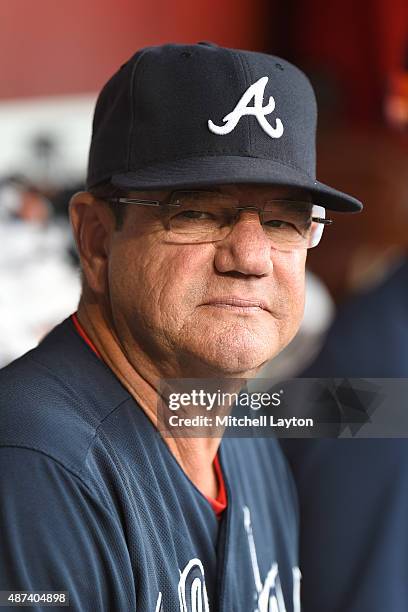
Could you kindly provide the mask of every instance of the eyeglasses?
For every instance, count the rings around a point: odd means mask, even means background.
[[[325,226],[333,223],[332,219],[325,219],[325,208],[305,201],[277,199],[264,201],[260,206],[242,206],[237,198],[216,192],[204,191],[174,191],[164,201],[133,198],[105,198],[110,202],[120,204],[130,204],[159,207],[165,229],[170,233],[173,240],[183,243],[198,243],[220,241],[229,235],[238,218],[244,213],[252,217],[257,215],[265,234],[277,250],[307,249],[315,247],[320,241]]]

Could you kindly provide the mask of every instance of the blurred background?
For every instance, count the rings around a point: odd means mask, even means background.
[[[297,338],[264,373],[293,375],[305,369],[321,348],[328,330],[340,311],[364,294],[371,305],[380,290],[390,307],[386,317],[398,317],[403,330],[408,330],[408,298],[401,309],[401,297],[408,286],[408,4],[405,0],[269,0],[179,1],[101,0],[58,2],[51,0],[0,0],[0,366],[32,348],[49,329],[76,309],[79,293],[79,274],[67,218],[67,207],[71,194],[82,187],[85,175],[93,109],[98,90],[117,68],[139,47],[167,42],[193,42],[208,40],[227,46],[263,51],[283,56],[303,68],[315,86],[319,104],[318,178],[352,194],[365,202],[364,213],[356,216],[334,214],[335,224],[327,230],[319,248],[309,253],[305,318]],[[367,311],[367,299],[346,328],[352,348],[353,328]],[[375,338],[378,328],[388,324],[379,317],[364,333]]]

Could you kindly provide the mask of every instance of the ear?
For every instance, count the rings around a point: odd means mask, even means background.
[[[104,294],[107,286],[107,267],[111,241],[114,231],[114,223],[113,216],[105,203],[87,192],[79,192],[72,197],[69,206],[70,218],[83,272],[86,278],[89,288],[96,294]]]

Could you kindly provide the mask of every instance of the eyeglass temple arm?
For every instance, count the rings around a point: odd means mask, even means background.
[[[312,221],[316,223],[319,223],[325,225],[331,225],[333,222],[333,220],[328,218],[314,217],[312,217]]]
[[[132,198],[105,198],[106,201],[114,203],[127,204],[133,204],[131,203],[138,204],[142,204],[148,206],[159,206],[164,202],[162,202],[158,200],[148,200]]]
[[[133,198],[106,198],[107,201],[114,203],[127,204],[136,203],[142,204],[148,206],[154,206],[156,207],[162,205],[164,202],[157,200],[148,200]],[[312,217],[312,222],[319,223],[325,225],[331,225],[334,221],[331,219],[319,217]],[[239,207],[240,210],[244,210],[252,207]]]
[[[333,220],[328,218],[318,217],[313,216],[312,218],[312,222],[319,223],[323,225],[329,225],[333,224]],[[246,206],[248,207],[237,207],[237,210],[251,210],[251,209],[256,211],[259,210],[257,207]]]

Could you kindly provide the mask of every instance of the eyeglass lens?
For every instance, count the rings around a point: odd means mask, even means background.
[[[230,233],[237,218],[243,215],[251,217],[258,216],[264,231],[278,249],[309,248],[313,245],[313,236],[314,224],[311,217],[312,206],[310,202],[277,200],[265,201],[259,206],[246,205],[242,206],[236,198],[227,195],[214,192],[202,192],[187,191],[174,193],[167,209],[167,223],[170,231],[179,236],[185,236],[186,241],[211,241],[222,240]]]

